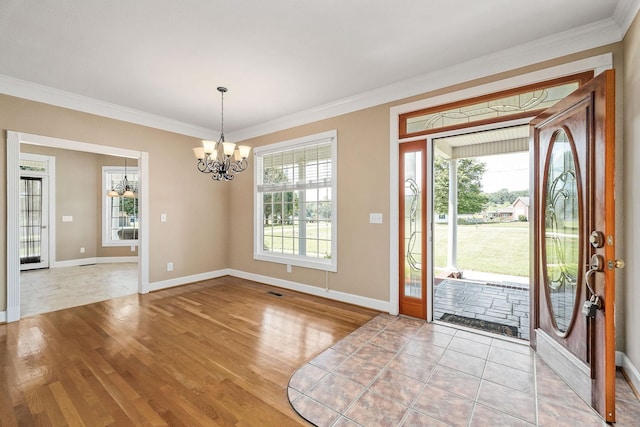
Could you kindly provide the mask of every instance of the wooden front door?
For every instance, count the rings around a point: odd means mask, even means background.
[[[399,310],[402,314],[426,320],[426,243],[427,237],[426,214],[426,145],[424,140],[400,144],[399,154],[400,158],[399,219],[399,257],[400,261],[399,272]]]
[[[609,422],[615,421],[615,269],[622,264],[615,259],[614,182],[614,71],[605,71],[532,121],[531,130],[535,153],[534,166],[535,249],[532,306],[533,313],[531,343],[543,360],[553,368],[577,393]]]

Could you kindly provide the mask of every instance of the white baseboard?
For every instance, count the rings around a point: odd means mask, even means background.
[[[622,352],[616,351],[616,365],[622,367],[633,386],[634,386],[635,390],[640,391],[640,373],[636,367],[633,364],[626,354]]]
[[[213,279],[219,277],[232,274],[228,268],[220,270],[204,273],[172,279],[156,282],[149,283],[149,291],[155,291],[159,290],[192,283],[205,280]]]
[[[116,263],[138,263],[138,256],[127,256],[125,257],[94,257],[78,259],[71,260],[59,261],[54,262],[51,268],[59,268],[77,266],[82,266],[95,264]]]
[[[120,257],[97,257],[96,260],[96,264],[115,263],[138,263],[138,256],[122,256]]]
[[[337,291],[329,290],[296,282],[259,275],[231,269],[228,274],[241,278],[258,282],[286,289],[297,291],[308,294],[372,309],[388,313],[390,309],[390,304],[389,302]]]
[[[5,311],[0,311],[0,323],[3,323],[7,322],[7,312]]]

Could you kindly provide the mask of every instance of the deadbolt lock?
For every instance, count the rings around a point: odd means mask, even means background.
[[[605,240],[604,235],[602,232],[598,231],[593,231],[589,237],[589,240],[591,244],[594,248],[600,248],[604,246]]]

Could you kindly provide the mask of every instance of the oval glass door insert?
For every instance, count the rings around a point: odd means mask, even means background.
[[[546,267],[546,291],[555,325],[559,332],[566,333],[571,323],[575,307],[578,287],[579,253],[579,233],[580,227],[578,190],[578,185],[575,160],[569,139],[564,130],[558,130],[552,140],[547,168],[545,201],[545,250],[543,263]]]

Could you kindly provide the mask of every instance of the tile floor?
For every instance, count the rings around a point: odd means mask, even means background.
[[[113,298],[137,293],[138,285],[138,265],[134,263],[116,263],[114,264],[94,264],[83,266],[79,266],[23,271],[20,275],[20,316],[25,317],[66,308],[88,304]]]
[[[304,365],[292,375],[288,387],[288,396],[293,408],[305,419],[318,426],[554,426],[606,426],[599,416],[574,393],[552,370],[535,356],[526,344],[508,341],[432,323],[381,314]],[[617,382],[617,426],[640,426],[640,403],[620,373]]]

